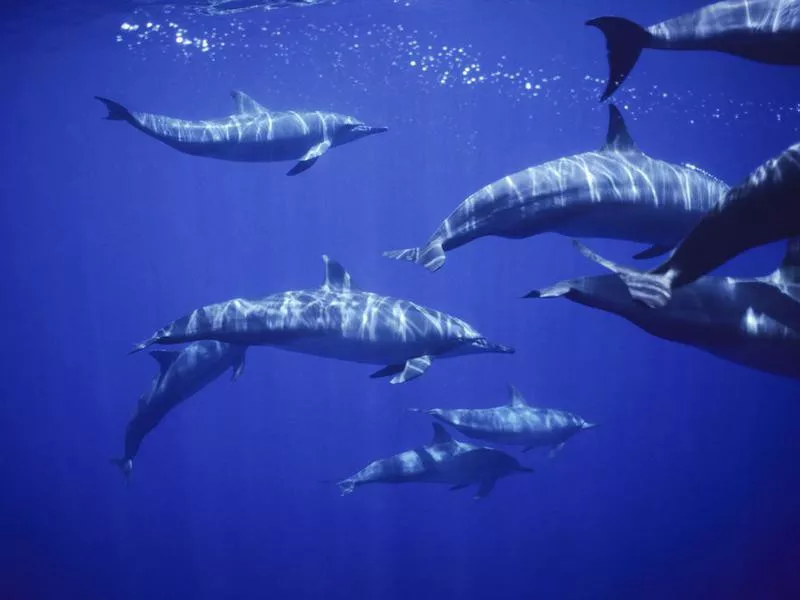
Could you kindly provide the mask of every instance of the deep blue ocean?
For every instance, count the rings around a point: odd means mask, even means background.
[[[702,6],[702,0],[357,0],[266,10],[252,2],[162,6],[97,0],[74,7],[54,2],[12,3],[3,9],[0,45],[2,325],[0,396],[0,600],[322,599],[373,600],[800,599],[800,402],[797,382],[738,366],[693,348],[657,339],[619,317],[562,300],[523,300],[529,290],[602,270],[578,254],[566,237],[550,234],[519,240],[484,238],[448,254],[447,266],[437,273],[382,257],[382,251],[421,244],[458,203],[483,185],[528,166],[602,146],[608,109],[597,101],[607,74],[604,38],[583,23],[591,17],[618,13],[648,24]],[[128,485],[108,460],[121,454],[126,423],[159,369],[146,353],[127,355],[133,344],[192,308],[222,300],[318,286],[323,282],[323,253],[341,262],[364,289],[413,300],[464,318],[492,340],[516,347],[516,354],[473,356],[437,362],[424,377],[401,386],[369,377],[374,367],[259,347],[249,349],[244,374],[236,383],[226,374],[171,412],[144,441]],[[697,165],[732,184],[800,138],[800,71],[712,53],[647,52],[615,98],[639,147],[654,157]],[[600,426],[576,436],[558,453],[509,451],[536,473],[502,480],[485,500],[435,485],[373,485],[342,498],[335,484],[372,461],[430,441],[430,418],[406,410],[413,407],[483,408],[507,402],[507,384],[515,384],[533,405],[571,410]],[[267,108],[339,111],[391,130],[331,151],[306,173],[287,178],[288,164],[240,164],[184,155],[106,116],[95,95],[112,98],[133,109],[193,119],[230,115],[230,90],[242,89]],[[782,257],[783,243],[751,251],[718,271],[741,276],[769,274]],[[627,265],[641,244],[591,239],[591,247]]]

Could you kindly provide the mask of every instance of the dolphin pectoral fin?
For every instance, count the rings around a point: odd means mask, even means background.
[[[551,459],[555,457],[558,453],[564,446],[566,442],[562,442],[552,448],[548,455]]]
[[[312,147],[286,175],[293,176],[299,174],[307,170],[332,146],[330,140],[326,140]]]
[[[395,375],[402,372],[404,368],[404,365],[389,365],[371,374],[369,378],[381,378],[390,376]]]
[[[244,370],[245,364],[245,356],[243,353],[241,357],[233,366],[232,373],[231,381],[236,381],[240,377]]]
[[[449,491],[455,491],[463,489],[469,486],[469,485],[470,484],[467,483],[463,484],[458,484],[453,486],[449,488]]]
[[[495,485],[496,479],[488,479],[481,482],[477,491],[473,499],[478,500],[486,497],[490,494],[493,489]]]
[[[393,384],[404,383],[410,381],[419,377],[425,373],[432,363],[432,357],[428,355],[425,355],[410,359],[406,362],[402,372],[394,376],[389,382]]]
[[[641,260],[653,258],[660,256],[668,252],[673,249],[673,247],[659,244],[654,244],[648,248],[634,255],[633,258],[636,260]]]

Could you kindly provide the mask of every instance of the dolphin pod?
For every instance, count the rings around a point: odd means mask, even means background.
[[[637,258],[647,258],[665,253],[673,247],[728,190],[726,184],[695,167],[673,164],[647,156],[635,144],[618,109],[609,104],[609,122],[606,143],[601,149],[555,160],[510,175],[484,187],[467,198],[447,217],[422,247],[384,252],[386,257],[418,263],[434,273],[445,263],[445,253],[480,237],[495,236],[516,239],[552,232],[570,236],[609,238],[652,244]]]
[[[576,241],[577,249],[612,273],[566,280],[529,292],[528,298],[562,298],[621,316],[653,336],[691,346],[734,363],[771,374],[800,379],[800,169],[800,143],[767,161],[734,189],[697,167],[651,158],[635,144],[618,109],[610,103],[607,139],[601,148],[543,163],[501,178],[466,198],[421,246],[385,252],[387,257],[414,262],[434,272],[443,267],[446,253],[485,235],[517,239],[550,232],[578,238],[606,238],[648,244],[635,258],[651,258],[670,253],[660,266],[645,273],[608,261]],[[325,281],[320,287],[273,294],[258,300],[237,298],[192,310],[135,346],[134,353],[156,344],[188,344],[179,351],[150,351],[160,368],[126,428],[124,456],[111,460],[128,478],[143,440],[170,411],[230,368],[235,380],[242,372],[248,346],[270,346],[300,353],[381,366],[370,376],[404,384],[423,375],[437,359],[473,354],[515,352],[511,347],[491,342],[462,319],[414,303],[361,290],[340,264],[325,257]],[[476,499],[489,496],[499,478],[532,471],[507,452],[454,439],[440,422],[470,438],[521,449],[549,448],[551,456],[577,433],[596,426],[570,411],[530,406],[513,385],[506,404],[487,408],[409,409],[435,418],[433,439],[427,444],[372,463],[338,484],[343,496],[369,483],[439,483],[456,490],[477,485]],[[194,121],[131,111],[111,99],[96,97],[108,108],[108,119],[122,121],[183,153],[232,161],[255,162],[295,161],[289,176],[307,171],[329,149],[386,130],[334,112],[270,111],[242,92],[234,90],[235,113],[221,119]],[[587,22],[605,33],[610,74],[602,97],[604,101],[624,82],[644,49],[713,50],[771,64],[800,65],[800,0],[726,0],[646,28],[619,17],[601,17]],[[716,276],[711,271],[750,248],[783,239],[789,240],[780,268],[767,276],[748,279]]]
[[[125,121],[137,129],[175,149],[190,155],[244,162],[258,162],[299,161],[287,174],[296,175],[307,170],[329,149],[370,135],[387,131],[386,127],[369,126],[352,117],[330,112],[281,112],[268,110],[243,92],[236,90],[231,93],[235,106],[235,114],[220,119],[193,121],[141,112],[132,112],[117,102],[101,97],[95,97],[108,108],[108,120]]]
[[[644,273],[614,264],[579,246],[585,255],[619,274],[628,287],[633,298],[652,307],[663,307],[669,302],[673,289],[689,284],[747,250],[772,242],[800,236],[800,144],[795,144],[778,156],[761,165],[742,183],[729,191],[720,201],[697,225],[678,246],[666,261],[648,273]]]
[[[800,65],[800,0],[724,0],[669,20],[644,28],[632,21],[619,17],[604,16],[587,21],[587,25],[599,28],[606,37],[609,67],[609,78],[601,102],[610,97],[627,78],[645,48],[665,50],[708,50],[726,53],[759,62],[778,65]]]
[[[348,272],[338,263],[324,256],[325,280],[322,286],[314,289],[276,293],[260,300],[235,299],[199,308],[158,330],[148,339],[135,346],[133,353],[154,344],[174,344],[199,340],[215,340],[247,346],[254,345],[271,346],[302,353],[360,363],[385,365],[371,377],[391,377],[391,383],[405,383],[423,375],[435,359],[471,354],[496,353],[513,354],[514,348],[490,342],[463,320],[411,302],[360,290]]]

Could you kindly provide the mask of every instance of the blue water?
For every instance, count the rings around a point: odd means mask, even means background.
[[[617,317],[564,301],[521,301],[523,293],[562,279],[601,272],[556,234],[521,240],[481,239],[451,253],[439,274],[380,257],[383,250],[420,244],[465,196],[498,177],[546,160],[601,146],[607,110],[596,102],[606,71],[603,37],[581,23],[600,14],[622,14],[648,24],[699,6],[699,1],[580,0],[575,2],[469,0],[341,1],[335,4],[208,16],[191,6],[143,9],[123,2],[86,4],[81,10],[31,3],[5,13],[0,44],[2,173],[0,177],[3,337],[0,389],[0,600],[333,598],[360,599],[779,599],[800,597],[800,470],[800,408],[797,383],[734,365],[693,349],[653,338]],[[194,307],[225,299],[317,286],[323,279],[322,253],[335,257],[365,289],[411,299],[465,318],[492,340],[517,347],[516,355],[483,355],[438,362],[419,380],[397,387],[368,377],[372,367],[253,347],[244,375],[234,384],[225,375],[170,414],[142,445],[129,486],[107,460],[121,453],[125,426],[157,368],[148,355],[125,355],[133,343]],[[799,138],[798,70],[765,66],[722,55],[647,52],[616,99],[640,148],[664,160],[692,162],[733,183]],[[368,486],[343,499],[334,483],[371,462],[430,440],[428,417],[407,412],[408,407],[482,407],[504,403],[511,382],[535,405],[567,409],[601,425],[572,439],[557,457],[515,453],[536,474],[503,479],[485,501],[438,485]],[[270,109],[331,109],[391,127],[391,132],[335,149],[298,178],[285,177],[289,164],[232,164],[180,154],[121,123],[108,122],[95,94],[114,98],[135,109],[190,118],[229,115],[231,88],[243,89]],[[783,250],[778,244],[752,251],[720,271],[757,276],[773,270]],[[642,247],[622,242],[592,241],[593,248],[623,262]]]

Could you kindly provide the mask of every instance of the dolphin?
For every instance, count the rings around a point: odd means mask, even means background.
[[[172,344],[203,339],[211,339],[243,345],[266,345],[302,353],[360,363],[387,365],[373,374],[373,378],[392,376],[391,383],[401,383],[415,379],[425,373],[434,359],[479,353],[514,353],[513,348],[490,342],[467,323],[455,317],[411,302],[360,290],[348,272],[338,263],[323,256],[325,267],[325,283],[316,289],[277,293],[259,300],[235,299],[199,308],[164,327],[134,348],[133,353],[154,344]]]
[[[779,65],[800,65],[800,0],[724,0],[645,28],[625,18],[606,16],[593,19],[585,23],[601,30],[606,39],[610,75],[601,101],[607,99],[626,80],[644,48],[668,50],[709,50],[721,52],[763,63]]]
[[[676,290],[670,302],[661,310],[654,310],[633,299],[623,279],[615,274],[570,279],[529,293],[529,298],[549,298],[562,297],[578,303],[621,316],[656,337],[695,347],[734,363],[776,375],[800,379],[800,238],[789,241],[781,266],[769,276],[751,279],[711,276],[706,276]]]
[[[651,307],[664,307],[669,301],[675,288],[687,285],[749,249],[769,243],[800,236],[800,142],[759,167],[741,184],[731,189],[709,213],[692,229],[667,260],[657,267],[646,273],[618,265],[601,257],[578,243],[577,248],[588,257],[620,275],[628,286],[633,298]]]
[[[120,468],[127,480],[130,475],[133,465],[132,460],[137,454],[143,440],[161,421],[172,409],[192,396],[217,378],[228,369],[233,369],[232,379],[236,380],[244,370],[245,347],[214,341],[200,341],[189,345],[179,351],[163,350],[154,350],[149,353],[159,364],[159,372],[152,382],[150,389],[140,396],[136,411],[126,428],[124,457],[110,460],[113,464]]]
[[[287,174],[296,175],[308,169],[329,149],[370,135],[387,131],[386,127],[369,126],[350,116],[327,112],[270,111],[241,91],[234,90],[231,94],[235,103],[235,113],[227,117],[212,120],[192,121],[140,112],[132,112],[118,103],[102,97],[97,97],[108,109],[108,120],[125,121],[141,131],[186,154],[243,162],[299,161]]]
[[[653,244],[650,248],[638,254],[636,258],[648,258],[668,252],[728,190],[727,184],[692,166],[672,164],[646,156],[635,144],[618,109],[610,104],[607,143],[599,150],[550,161],[503,178],[472,194],[442,223],[423,247],[385,252],[383,256],[415,262],[432,271],[440,269],[445,261],[445,253],[480,237],[495,236],[518,239],[549,232],[572,236],[610,238]]]
[[[515,458],[502,451],[486,447],[481,447],[456,440],[439,424],[433,423],[434,434],[432,441],[427,445],[400,453],[390,457],[373,461],[354,475],[338,483],[343,496],[352,493],[357,486],[373,483],[434,483],[449,484],[451,490],[463,489],[472,484],[479,484],[474,499],[484,498],[491,492],[498,479],[516,473],[531,473],[533,469],[522,466]]]
[[[453,427],[463,434],[473,438],[485,440],[491,443],[524,446],[523,452],[539,447],[551,447],[551,457],[563,447],[566,441],[576,433],[597,426],[570,412],[555,409],[535,408],[528,405],[520,392],[512,384],[509,388],[510,399],[507,404],[491,408],[479,409],[409,409],[414,412],[423,412]]]

